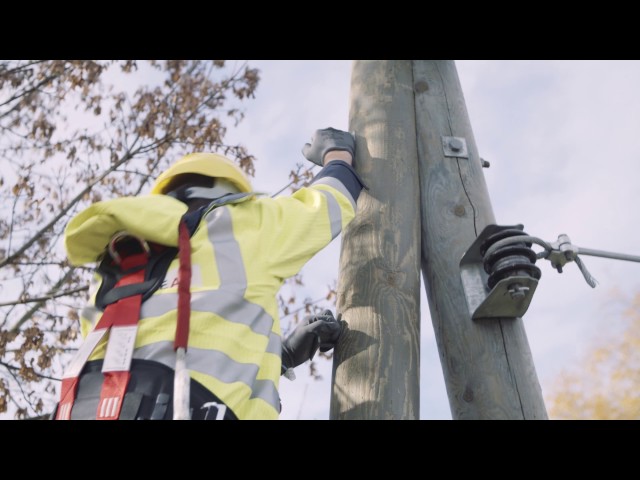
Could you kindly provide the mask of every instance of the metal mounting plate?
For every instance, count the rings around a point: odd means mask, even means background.
[[[467,303],[472,319],[505,318],[521,317],[527,311],[538,283],[536,279],[526,276],[514,276],[506,278],[500,281],[490,291],[487,285],[488,275],[484,270],[483,263],[484,259],[481,254],[481,245],[488,237],[502,230],[515,228],[522,229],[523,225],[507,226],[492,225],[487,225],[460,260],[460,275]],[[522,295],[512,295],[510,291],[513,284],[518,284],[526,289]]]
[[[469,157],[466,140],[461,137],[451,137],[443,136],[442,140],[444,156],[449,157],[470,158]]]
[[[528,309],[539,280],[526,276],[513,276],[499,281],[475,310],[472,315],[473,320],[495,318],[512,317],[522,317]],[[510,287],[515,284],[519,284],[520,286],[528,288],[527,294],[520,297],[513,298],[510,291]]]

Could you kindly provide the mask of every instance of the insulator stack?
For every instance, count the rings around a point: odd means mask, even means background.
[[[481,244],[481,254],[484,259],[484,270],[489,275],[488,282],[489,289],[492,289],[501,280],[513,276],[520,276],[524,275],[529,276],[537,280],[541,278],[541,270],[535,264],[537,259],[535,251],[531,249],[532,243],[528,242],[516,242],[500,247],[488,256],[486,256],[487,250],[494,244],[499,241],[510,237],[528,235],[521,230],[517,229],[505,229],[490,236]]]

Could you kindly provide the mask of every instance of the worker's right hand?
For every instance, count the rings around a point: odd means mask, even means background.
[[[329,127],[330,128],[316,130],[311,142],[304,145],[302,152],[306,159],[319,166],[324,166],[326,158],[325,157],[328,152],[335,151],[344,151],[350,153],[352,162],[355,156],[355,138],[351,133],[339,130]]]
[[[283,370],[296,367],[308,360],[312,360],[318,348],[322,352],[328,351],[335,346],[342,331],[342,325],[333,315],[331,311],[327,309],[322,314],[307,316],[283,342],[282,347],[282,358]]]

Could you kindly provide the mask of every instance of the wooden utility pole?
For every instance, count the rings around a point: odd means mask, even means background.
[[[361,193],[355,219],[343,233],[338,290],[338,310],[349,326],[335,351],[330,419],[419,419],[419,332],[420,320],[419,301],[420,287],[419,254],[419,192],[412,70],[411,61],[363,61],[354,63],[351,84],[350,130],[356,133],[356,162],[358,171],[369,188]]]
[[[411,272],[414,256],[403,251],[396,239],[412,233],[397,230],[394,237],[383,230],[358,233],[359,228],[388,224],[398,214],[408,227],[414,221],[421,225],[421,258],[422,270],[453,419],[546,419],[547,415],[522,320],[518,318],[471,320],[460,276],[459,260],[485,226],[495,221],[454,61],[371,61],[353,63],[350,125],[358,135],[356,158],[357,169],[375,186],[369,193],[381,203],[372,207],[367,196],[360,201],[356,219],[343,234],[338,309],[351,328],[336,350],[331,418],[385,418],[379,412],[388,412],[398,403],[417,405],[417,401],[403,396],[419,389],[405,384],[403,389],[397,390],[398,381],[388,381],[390,364],[412,366],[418,347],[403,350],[401,338],[419,330],[416,320],[406,315],[390,318],[385,315],[369,319],[356,308],[379,303],[378,293],[385,284],[384,277],[365,269],[367,252],[374,255],[368,260],[373,264],[378,253],[383,259],[386,252],[397,251],[407,259],[406,269]],[[402,160],[398,167],[401,175],[406,175],[401,185],[385,180],[394,169],[397,158],[388,147],[388,130],[402,132]],[[420,200],[415,204],[403,193],[413,187],[414,162],[418,165]],[[383,154],[370,155],[360,147],[378,145],[385,147]],[[452,137],[457,151],[465,151],[459,156],[444,155]],[[414,375],[403,372],[401,379],[417,382]],[[361,217],[363,211],[375,216],[375,222]],[[386,210],[385,198],[389,199],[396,210]],[[416,418],[402,414],[391,418]],[[412,298],[405,298],[405,304],[412,305]],[[391,329],[381,329],[379,325],[390,325]],[[373,75],[382,70],[388,75]]]

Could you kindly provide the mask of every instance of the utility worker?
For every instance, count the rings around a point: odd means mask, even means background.
[[[331,350],[340,335],[341,325],[329,311],[307,318],[282,342],[276,295],[285,279],[298,273],[306,262],[331,242],[354,217],[357,198],[364,185],[352,167],[356,143],[350,133],[330,128],[316,131],[310,144],[305,145],[302,152],[308,160],[323,167],[310,184],[289,196],[270,198],[256,195],[244,173],[226,157],[210,153],[194,153],[184,156],[158,177],[149,195],[121,198],[95,203],[74,217],[65,228],[65,248],[73,266],[99,262],[90,291],[90,302],[80,313],[84,342],[63,376],[60,399],[53,417],[57,419],[277,419],[280,411],[279,376],[314,356],[315,352]]]

